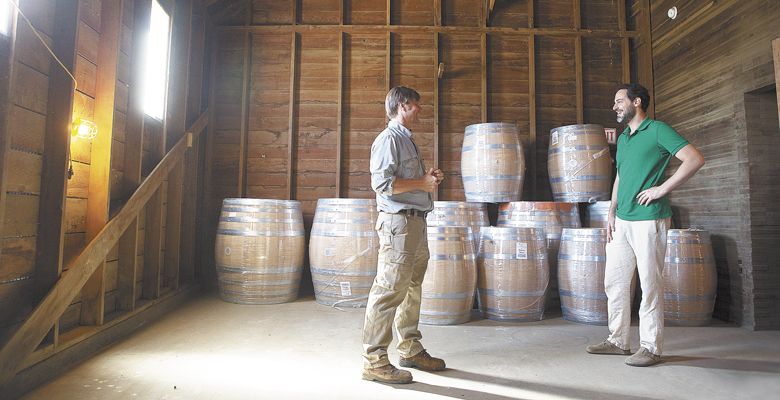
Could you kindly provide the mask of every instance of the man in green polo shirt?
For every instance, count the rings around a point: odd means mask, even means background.
[[[615,96],[613,109],[617,114],[617,123],[628,123],[617,142],[617,175],[614,183],[608,219],[606,254],[605,287],[608,300],[608,322],[610,335],[604,342],[586,347],[588,353],[630,355],[629,335],[631,307],[631,283],[634,271],[638,269],[643,294],[639,312],[640,349],[625,360],[626,364],[633,366],[649,366],[659,362],[662,350],[664,320],[662,275],[666,245],[666,235],[672,213],[667,195],[694,175],[705,164],[701,153],[666,123],[647,118],[646,113],[650,98],[647,89],[638,84],[620,85]],[[669,179],[664,180],[665,169],[673,156],[683,162]]]

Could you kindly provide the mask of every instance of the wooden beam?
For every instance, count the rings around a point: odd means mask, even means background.
[[[485,25],[487,26],[489,22],[491,16],[496,2],[496,0],[489,0],[488,3],[488,7],[485,20]]]
[[[341,26],[333,24],[327,25],[297,25],[259,25],[245,26],[241,25],[223,26],[217,28],[222,32],[230,32],[235,33],[249,30],[254,33],[316,32],[325,34],[343,31],[343,32],[356,34],[365,33],[380,33],[389,30],[393,32],[415,34],[433,33],[466,34],[497,33],[526,35],[533,34],[539,36],[572,37],[576,36],[609,38],[624,37],[634,38],[640,36],[639,32],[633,31],[620,32],[612,30],[557,28],[540,28],[461,26],[428,26],[406,25],[345,25]]]
[[[152,0],[135,0],[134,6],[133,29],[133,37],[131,55],[132,64],[130,72],[125,140],[124,169],[122,184],[122,198],[127,198],[141,185],[142,173],[143,135],[145,121],[142,102],[143,90],[143,77],[145,66],[146,52],[145,39],[150,26]],[[138,229],[138,223],[137,218],[123,234],[119,242],[117,286],[118,294],[118,307],[122,310],[134,310],[136,301],[137,259],[139,234]]]
[[[13,75],[15,60],[16,31],[17,23],[16,12],[11,12],[11,18],[9,35],[5,36],[0,35],[0,79],[0,232],[2,232],[5,219],[6,191],[6,173],[9,169],[7,167],[7,155],[9,151],[11,142],[10,127],[10,114],[13,107],[12,98],[14,80]],[[0,254],[3,250],[0,246]]]
[[[241,115],[240,128],[238,182],[237,197],[245,197],[247,184],[247,158],[249,114],[252,79],[252,54],[253,38],[251,32],[245,31],[243,41],[242,90],[241,101]],[[246,22],[247,27],[251,22],[251,13]]]
[[[344,42],[345,38],[343,33],[339,33],[338,60],[338,94],[337,105],[336,152],[336,197],[340,199],[342,191],[342,174],[343,152],[343,106],[344,88],[343,84],[344,66]]]
[[[86,228],[86,242],[91,241],[107,223],[110,209],[111,164],[117,68],[122,21],[122,0],[102,0],[101,5],[101,32],[98,47],[94,115],[99,134],[92,141],[89,175],[89,185],[87,203]],[[102,263],[97,269],[82,290],[82,302],[80,318],[81,325],[102,325],[104,321],[105,307],[105,263]]]
[[[292,0],[292,5],[291,9],[292,15],[292,25],[296,25],[300,22],[298,17],[301,6],[300,4],[301,0]]]
[[[440,57],[439,46],[439,33],[433,33],[434,52],[433,79],[434,84],[433,95],[433,111],[434,115],[433,122],[434,123],[433,130],[434,141],[433,146],[433,163],[435,168],[441,168],[440,161],[440,98],[440,80],[443,78],[439,76]],[[437,187],[433,194],[433,200],[436,201],[439,199],[440,186]],[[438,0],[435,2],[440,5]]]
[[[56,61],[51,59],[46,122],[45,148],[41,176],[41,190],[38,219],[39,225],[36,243],[36,263],[35,268],[36,298],[40,299],[54,286],[63,270],[64,213],[67,190],[67,177],[75,83]],[[70,71],[74,71],[77,49],[77,30],[79,19],[78,0],[57,0],[54,13],[53,50],[59,57],[64,66]],[[53,320],[45,328],[46,332],[54,324]]]
[[[199,236],[199,245],[200,255],[198,259],[197,271],[204,280],[215,279],[215,273],[212,253],[207,244],[211,243],[211,237],[210,228],[216,229],[216,221],[211,220],[215,207],[221,207],[221,204],[214,204],[212,183],[214,180],[213,173],[215,123],[208,122],[205,140],[203,174],[203,200],[200,205],[198,214],[206,221],[206,225],[210,229],[202,229]],[[219,34],[213,24],[209,23],[207,27],[207,37],[211,38],[209,52],[208,110],[207,108],[208,121],[215,121],[215,114],[218,50],[219,52]]]
[[[536,83],[535,60],[535,37],[530,35],[529,40],[529,80],[528,78],[529,86],[529,148],[528,153],[530,157],[530,168],[527,168],[528,172],[526,176],[530,176],[531,198],[536,198],[537,188],[537,133],[536,102]]]
[[[577,124],[584,124],[584,92],[583,69],[582,46],[582,37],[577,35],[574,39],[575,53],[575,74],[576,96]],[[578,30],[581,29],[581,11],[580,0],[573,0],[573,16],[574,28]]]
[[[641,16],[638,25],[642,44],[639,50],[637,66],[637,80],[650,91],[651,98],[648,106],[647,113],[648,117],[655,118],[654,107],[655,101],[654,90],[653,67],[653,44],[651,26],[651,8],[649,0],[640,0]],[[688,18],[692,21],[697,20]],[[697,25],[694,21],[694,25]]]
[[[631,79],[630,58],[630,38],[624,37],[620,38],[621,46],[621,54],[622,74],[621,78],[623,83],[629,83]],[[625,1],[618,1],[617,5],[618,17],[618,28],[620,32],[625,32],[627,28],[627,18]]]
[[[488,64],[487,55],[487,34],[483,33],[481,36],[480,48],[481,52],[481,123],[488,123],[488,105],[487,62]]]
[[[391,16],[392,8],[391,4],[391,0],[386,0],[386,26],[390,26],[392,22]]]
[[[773,56],[774,66],[774,70],[776,89],[778,108],[778,115],[780,115],[780,38],[777,38],[772,41]]]
[[[165,247],[164,274],[166,286],[172,289],[178,289],[179,285],[180,254],[181,244],[181,206],[183,198],[183,174],[184,160],[175,166],[168,177],[167,194],[167,201],[166,224]]]
[[[388,31],[386,34],[385,72],[385,83],[386,91],[390,92],[389,91],[392,87],[392,81],[391,77],[392,69],[392,32]]]
[[[155,168],[149,176],[117,214],[69,265],[69,267],[45,297],[35,308],[32,313],[0,350],[0,387],[12,379],[24,361],[35,349],[52,326],[68,307],[92,274],[105,259],[108,253],[118,241],[123,231],[137,218],[138,214],[160,187],[172,168],[180,163],[186,151],[189,136],[180,140]],[[62,16],[67,10],[59,10],[58,16]],[[76,13],[77,7],[73,7],[72,13]]]
[[[185,156],[181,216],[181,242],[179,268],[179,284],[194,280],[195,263],[196,235],[197,225],[198,178],[201,173],[199,161],[200,157],[199,151],[200,147],[197,140]],[[187,97],[184,116],[185,126],[190,126],[202,112],[202,97],[203,71],[205,63],[203,52],[205,41],[205,26],[199,1],[190,6],[189,15],[189,33],[187,39],[189,49],[187,59]]]
[[[294,200],[296,195],[295,187],[296,183],[294,178],[295,172],[295,162],[296,164],[295,150],[297,141],[295,137],[297,133],[295,127],[296,118],[297,82],[297,56],[299,48],[299,40],[297,32],[293,32],[291,36],[291,53],[290,76],[289,112],[288,119],[289,124],[288,129],[288,175],[287,179],[288,191],[288,199]]]
[[[155,192],[146,206],[145,214],[143,279],[142,286],[142,297],[145,299],[155,299],[159,297],[161,292],[163,263],[162,254],[163,239],[162,232],[163,207],[162,188]]]
[[[442,26],[442,12],[441,1],[443,0],[434,0],[434,27],[438,27]]]

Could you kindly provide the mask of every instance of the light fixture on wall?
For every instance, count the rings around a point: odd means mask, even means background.
[[[97,125],[93,122],[82,118],[78,118],[74,120],[72,127],[72,136],[77,137],[81,139],[89,140],[93,139],[97,136],[98,132]]]

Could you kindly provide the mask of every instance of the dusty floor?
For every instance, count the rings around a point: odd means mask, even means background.
[[[624,366],[622,356],[593,356],[584,352],[585,345],[603,340],[607,328],[567,322],[558,317],[535,323],[502,323],[480,319],[458,326],[422,326],[424,344],[432,354],[446,359],[449,370],[435,375],[413,370],[415,383],[407,385],[385,385],[361,380],[360,334],[364,310],[358,308],[341,311],[316,304],[311,297],[287,304],[267,306],[243,306],[222,302],[216,294],[208,294],[181,307],[156,323],[150,325],[24,397],[30,399],[398,399],[456,398],[461,399],[730,399],[775,398],[780,391],[780,332],[754,332],[722,324],[699,328],[667,327],[664,363],[647,369]],[[397,362],[397,354],[391,350],[391,361]]]

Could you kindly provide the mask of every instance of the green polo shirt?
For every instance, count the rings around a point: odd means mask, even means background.
[[[651,220],[667,218],[673,216],[667,196],[653,201],[647,206],[639,205],[636,197],[640,192],[654,186],[658,186],[663,183],[665,170],[673,156],[689,142],[683,138],[671,127],[666,123],[646,118],[634,133],[630,135],[630,127],[626,128],[618,138],[616,160],[619,177],[616,216],[621,219],[630,221]]]

